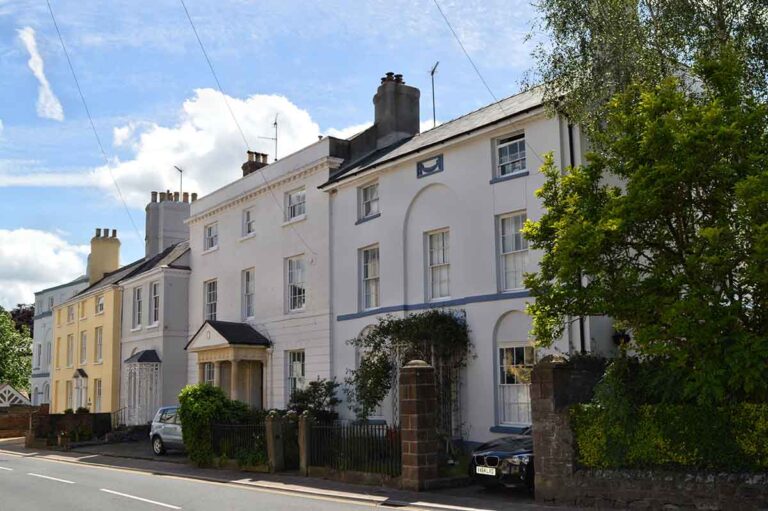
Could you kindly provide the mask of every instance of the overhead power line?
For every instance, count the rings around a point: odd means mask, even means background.
[[[50,0],[46,0],[48,8],[61,45],[78,92],[88,118],[90,125],[114,186],[129,218],[131,224],[137,235],[139,240],[143,239],[137,227],[125,200],[119,185],[114,176],[109,159],[107,156],[92,117],[85,97],[81,87],[57,22]]]
[[[199,46],[217,86],[218,90],[222,96],[228,111],[246,147],[247,151],[251,150],[248,140],[234,112],[230,106],[223,88],[217,75],[215,69],[202,41],[187,7],[184,0],[179,0],[182,6]],[[263,172],[263,168],[256,171],[260,174],[265,185],[277,208],[283,215],[283,204],[277,197],[269,185],[269,182]],[[301,242],[313,255],[318,255],[306,241],[293,224],[288,225]],[[257,137],[274,140],[277,149],[277,115],[273,124],[275,128],[275,137]],[[277,160],[277,154],[275,154],[275,160]]]

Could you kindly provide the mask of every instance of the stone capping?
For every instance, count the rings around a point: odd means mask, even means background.
[[[710,510],[753,510],[768,509],[768,473],[743,474],[688,471],[618,469],[614,470],[602,470],[579,467],[576,459],[575,442],[570,423],[570,406],[591,400],[594,387],[604,373],[601,365],[585,360],[566,360],[554,357],[547,357],[534,367],[531,379],[531,399],[533,426],[533,440],[536,463],[535,486],[536,502],[572,506],[603,508],[663,510],[693,509]]]

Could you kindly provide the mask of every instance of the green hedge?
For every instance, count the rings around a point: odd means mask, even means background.
[[[581,465],[593,468],[641,468],[660,467],[671,468],[682,467],[715,470],[750,471],[768,470],[768,404],[739,403],[726,406],[709,408],[695,405],[661,404],[642,404],[620,414],[610,413],[607,408],[594,403],[574,406],[571,410],[571,421],[575,436],[578,460]]]

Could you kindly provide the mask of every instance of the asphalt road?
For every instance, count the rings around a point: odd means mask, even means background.
[[[245,488],[235,485],[209,482],[179,477],[129,471],[113,468],[84,466],[33,457],[18,457],[0,453],[0,511],[38,511],[46,509],[61,511],[102,511],[106,510],[147,511],[179,510],[248,511],[268,510],[347,511],[370,509],[371,505],[345,502],[327,497],[310,498],[267,490]]]

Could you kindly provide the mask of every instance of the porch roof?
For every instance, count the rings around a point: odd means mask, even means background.
[[[143,350],[136,353],[127,359],[126,358],[125,363],[160,363],[161,361],[156,351],[152,349],[148,350]]]
[[[193,345],[203,331],[208,327],[216,331],[220,336],[222,340],[231,345],[238,345],[267,347],[271,346],[271,342],[262,334],[255,329],[248,323],[230,322],[224,321],[206,320],[192,337],[185,347],[185,351]]]

